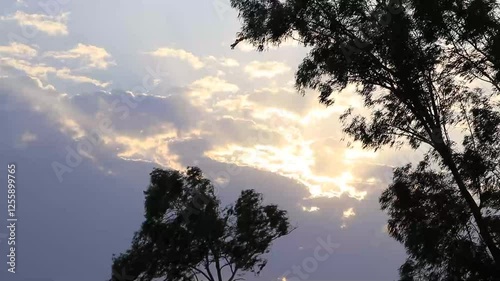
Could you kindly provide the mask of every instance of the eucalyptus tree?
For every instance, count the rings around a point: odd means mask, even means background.
[[[170,281],[190,280],[229,281],[243,280],[242,276],[246,272],[260,273],[267,263],[265,254],[269,252],[273,241],[290,233],[293,229],[288,221],[287,212],[274,205],[263,205],[261,194],[251,190],[243,190],[234,205],[222,208],[213,184],[203,176],[202,171],[196,167],[188,167],[185,172],[170,170],[155,169],[151,174],[151,182],[145,194],[145,219],[139,231],[135,233],[130,249],[113,259],[111,281],[139,280],[144,281],[159,278]]]
[[[425,167],[437,175],[443,175],[445,182],[426,182],[427,178],[413,179],[408,186],[427,186],[440,194],[440,200],[457,202],[467,217],[470,230],[475,232],[470,239],[487,268],[500,268],[500,243],[498,237],[499,205],[494,203],[500,191],[498,183],[498,142],[489,142],[488,149],[482,147],[487,139],[496,133],[498,126],[491,118],[498,115],[498,101],[500,74],[500,28],[498,3],[492,0],[262,0],[231,0],[231,4],[239,13],[241,28],[232,47],[244,42],[251,43],[259,52],[288,40],[297,40],[310,50],[296,71],[296,89],[304,95],[306,89],[318,90],[320,102],[328,106],[334,103],[335,95],[350,85],[356,85],[356,93],[363,98],[365,109],[361,112],[349,109],[341,117],[344,132],[370,149],[378,149],[384,146],[400,147],[405,144],[415,149],[427,145],[430,150]],[[410,273],[408,265],[413,262],[445,279],[446,274],[438,275],[439,270],[428,269],[440,262],[441,269],[452,264],[445,256],[453,256],[453,252],[446,254],[437,244],[424,249],[444,258],[430,262],[414,252],[414,247],[419,247],[418,240],[408,240],[413,229],[399,230],[397,222],[389,225],[389,234],[405,243],[411,261],[401,268]],[[410,177],[423,169],[411,170],[404,168],[396,172],[394,186],[403,177]],[[384,209],[396,211],[395,200],[386,194],[381,199]],[[415,203],[427,208],[430,198],[414,195]],[[441,224],[442,229],[448,229],[447,234],[455,233],[450,224]],[[493,274],[500,279],[500,273],[487,270],[485,274]],[[405,212],[410,221],[415,213]],[[427,222],[411,226],[428,227]],[[391,212],[391,219],[400,219],[395,213]],[[454,211],[439,210],[450,216]],[[442,243],[453,243],[453,237]],[[454,250],[449,244],[447,249]]]

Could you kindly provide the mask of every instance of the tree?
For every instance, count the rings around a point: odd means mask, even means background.
[[[135,233],[130,249],[113,259],[112,269],[113,273],[112,281],[129,280],[147,281],[160,277],[170,281],[183,280],[233,281],[241,279],[243,272],[252,272],[258,274],[266,265],[267,260],[262,256],[268,253],[273,241],[290,233],[292,229],[287,218],[287,212],[274,205],[262,205],[262,195],[252,190],[243,190],[234,205],[221,208],[212,183],[204,177],[201,170],[196,167],[188,167],[185,172],[170,170],[154,169],[151,174],[151,182],[145,194],[145,219],[139,231]]]
[[[395,170],[393,182],[380,198],[382,209],[388,211],[390,217],[388,225],[389,233],[406,247],[409,257],[400,270],[402,280],[498,280],[495,274],[498,269],[494,262],[488,254],[488,250],[476,227],[467,202],[457,193],[454,180],[450,174],[431,167],[433,155],[429,154],[414,170],[410,164]],[[476,101],[470,121],[470,134],[466,134],[463,144],[464,150],[460,153],[456,153],[454,157],[469,188],[476,196],[480,202],[479,206],[496,244],[500,244],[500,199],[499,184],[500,174],[498,168],[500,136],[500,114],[487,107],[483,107],[480,101]]]
[[[406,144],[416,149],[425,144],[430,148],[429,160],[444,170],[450,181],[447,185],[460,200],[478,234],[486,265],[491,263],[500,269],[500,245],[494,221],[498,221],[498,205],[485,207],[484,198],[498,196],[499,188],[498,181],[494,181],[496,168],[478,172],[473,161],[498,163],[499,144],[489,146],[491,155],[483,155],[479,140],[482,131],[488,134],[494,125],[484,121],[498,114],[498,104],[495,100],[500,90],[500,34],[499,7],[495,0],[369,0],[231,0],[232,7],[238,10],[242,26],[232,47],[244,41],[251,43],[260,51],[289,39],[296,40],[311,49],[296,72],[296,87],[303,95],[306,89],[319,90],[319,100],[328,106],[334,103],[333,93],[340,92],[349,84],[357,85],[356,92],[363,97],[367,115],[349,109],[341,116],[344,132],[367,148],[378,149],[384,146],[399,147]],[[482,89],[472,87],[470,83],[479,81],[490,86]],[[435,247],[427,247],[425,251],[433,251],[436,256],[445,254]],[[485,119],[474,129],[472,122]],[[427,188],[442,188],[444,184],[435,184]],[[422,256],[411,257],[417,264]],[[403,176],[413,175],[408,170]],[[455,128],[464,128],[458,134]],[[443,257],[442,263],[451,263]],[[498,269],[494,276],[500,279]],[[420,243],[418,239],[407,243]],[[449,194],[443,187],[442,194]],[[406,212],[407,217],[416,213]],[[412,245],[405,243],[407,250]],[[453,200],[451,196],[444,196],[449,200]],[[390,229],[392,236],[398,235]],[[389,200],[389,205],[397,201]],[[441,227],[451,226],[444,223]]]

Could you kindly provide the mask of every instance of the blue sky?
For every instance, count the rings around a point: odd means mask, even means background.
[[[4,0],[0,4],[0,166],[15,162],[18,167],[18,266],[16,275],[6,273],[6,243],[0,236],[0,280],[34,280],[75,281],[104,280],[110,276],[111,255],[126,250],[134,232],[139,228],[143,213],[143,190],[147,187],[149,171],[154,167],[182,169],[189,165],[198,165],[216,182],[223,202],[230,203],[242,189],[253,188],[263,193],[266,201],[275,203],[288,210],[296,231],[276,242],[269,256],[269,263],[260,277],[249,275],[247,280],[282,280],[283,274],[297,266],[303,269],[314,255],[319,239],[329,239],[339,245],[328,258],[304,274],[290,273],[287,280],[394,280],[405,257],[404,249],[387,235],[385,228],[387,217],[379,210],[378,197],[391,178],[391,168],[418,160],[420,152],[383,150],[377,152],[367,151],[343,138],[338,117],[347,107],[362,108],[351,87],[339,93],[334,106],[327,108],[317,103],[317,93],[311,91],[302,96],[294,90],[294,71],[308,50],[292,42],[260,53],[243,44],[233,50],[229,49],[239,27],[236,11],[231,10],[225,0],[184,1],[152,0],[131,1],[63,0],[29,1]],[[7,209],[3,199],[0,208]]]

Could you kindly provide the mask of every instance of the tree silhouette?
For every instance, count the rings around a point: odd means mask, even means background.
[[[117,257],[113,257],[112,281],[124,280],[124,276],[130,280],[150,280],[161,277],[165,280],[193,280],[228,281],[241,280],[243,272],[252,272],[258,274],[266,265],[267,260],[262,256],[268,253],[273,241],[290,233],[292,229],[288,221],[287,212],[279,209],[276,205],[262,205],[262,195],[252,190],[243,190],[234,205],[221,208],[212,183],[204,177],[201,170],[196,167],[188,167],[185,172],[170,170],[154,169],[151,174],[151,182],[145,194],[145,219],[139,231],[135,233],[130,249]]]
[[[388,226],[389,234],[404,244],[410,256],[404,265],[400,269],[402,280],[497,280],[498,268],[489,254],[486,246],[473,220],[468,204],[456,191],[456,183],[449,173],[439,172],[431,166],[433,155],[429,154],[413,171],[410,165],[395,170],[393,182],[380,198],[382,209],[388,210],[390,218]],[[481,101],[475,101],[470,120],[470,132],[465,135],[462,152],[454,154],[454,158],[469,189],[479,203],[479,207],[495,243],[500,245],[500,200],[499,183],[500,175],[498,167],[500,136],[500,114],[487,105],[482,105]]]
[[[499,194],[498,175],[498,139],[492,143],[497,129],[498,104],[495,100],[500,90],[500,29],[498,4],[493,0],[438,0],[434,1],[414,0],[285,0],[231,0],[232,7],[238,10],[242,25],[233,47],[244,41],[251,43],[260,51],[288,40],[296,40],[311,49],[296,72],[296,87],[303,94],[307,88],[319,91],[319,102],[329,105],[334,103],[333,93],[340,92],[349,84],[356,84],[356,92],[364,99],[365,115],[350,109],[341,116],[344,132],[367,148],[378,149],[384,146],[408,145],[415,149],[427,144],[430,150],[425,167],[443,168],[443,172],[432,172],[422,168],[413,171],[403,168],[396,173],[394,183],[390,191],[407,177],[410,198],[419,209],[414,212],[391,213],[391,219],[409,224],[403,231],[391,231],[392,235],[404,243],[410,254],[410,260],[401,268],[405,279],[415,267],[428,272],[428,278],[447,280],[447,276],[470,278],[488,275],[500,279],[500,244],[498,238],[498,221],[499,205],[494,203]],[[478,247],[471,251],[477,254],[482,265],[462,272],[456,271],[458,257],[444,251],[464,242],[462,238],[443,237],[442,245],[432,243],[420,245],[432,232],[420,232],[421,236],[413,239],[411,227],[428,227],[427,221],[417,222],[414,216],[430,208],[432,200],[452,200],[461,211],[465,212],[477,234],[468,241]],[[447,182],[426,182],[432,178],[416,177],[424,171],[447,178]],[[450,221],[440,222],[438,229],[449,235],[458,233]],[[382,201],[386,210],[402,210],[392,205],[399,201],[386,194]],[[427,193],[421,195],[410,193],[412,186],[429,185]],[[451,218],[456,215],[453,211],[439,210],[441,219]],[[439,267],[429,268],[431,258],[439,257]],[[483,82],[483,89],[473,88],[469,82]],[[413,252],[412,247],[424,247],[423,253]],[[492,274],[491,265],[498,270]],[[466,224],[461,220],[462,232]]]

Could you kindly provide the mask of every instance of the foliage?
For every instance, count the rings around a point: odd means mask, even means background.
[[[307,89],[318,90],[320,102],[331,106],[334,102],[336,94],[354,83],[357,93],[363,98],[365,110],[359,112],[349,109],[341,116],[344,132],[366,148],[377,149],[386,146],[408,145],[415,149],[423,145],[431,147],[426,160],[414,170],[406,166],[396,171],[394,181],[381,199],[382,205],[391,215],[392,228],[391,235],[406,245],[410,260],[402,267],[402,279],[420,276],[426,280],[500,278],[500,248],[498,222],[500,188],[498,182],[498,96],[500,89],[500,35],[499,4],[493,0],[242,0],[231,0],[232,6],[238,10],[241,21],[241,29],[232,48],[244,41],[251,43],[260,51],[288,40],[296,40],[311,49],[296,72],[296,87],[302,94]],[[467,262],[471,253],[478,258],[476,262]],[[471,237],[464,236],[466,229],[475,230]],[[450,210],[436,208],[439,204],[447,206]],[[409,198],[400,199],[400,191]],[[438,216],[431,219],[424,212]],[[441,239],[429,241],[434,236]]]
[[[212,183],[204,177],[201,170],[196,167],[188,167],[185,172],[170,170],[155,169],[151,174],[151,182],[145,194],[145,219],[139,231],[135,233],[130,249],[113,259],[113,272],[120,272],[124,269],[131,280],[150,280],[161,277],[165,280],[195,280],[204,279],[212,281],[232,280],[241,280],[242,273],[247,272],[259,273],[266,266],[266,259],[262,256],[269,252],[273,241],[291,232],[286,211],[280,209],[275,205],[262,205],[262,195],[252,190],[243,190],[234,205],[221,208]],[[112,280],[118,280],[114,276]]]

